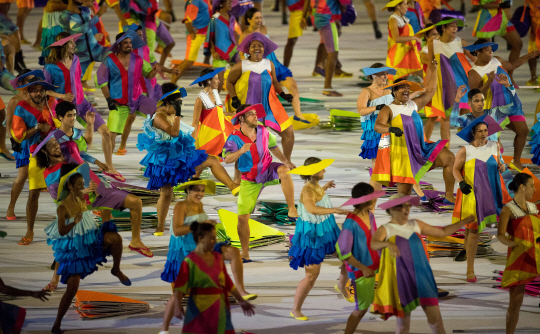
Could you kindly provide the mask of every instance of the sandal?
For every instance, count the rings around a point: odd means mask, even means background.
[[[119,155],[126,155],[127,153],[127,149],[118,149],[116,153],[114,154]]]
[[[341,97],[344,95],[336,91],[324,91],[321,93],[325,96],[334,97]]]
[[[25,238],[27,237],[22,237],[22,239],[17,243],[20,245],[26,246],[30,244],[31,242],[32,244],[33,239]]]
[[[295,121],[302,122],[307,124],[311,124],[311,122],[305,119],[302,119],[296,116],[293,116],[293,118]]]
[[[8,153],[4,153],[0,152],[0,157],[2,157],[8,161],[15,161],[16,159],[15,157]]]
[[[10,221],[14,221],[18,219],[17,218],[14,214],[14,216],[6,216],[6,219]]]
[[[509,168],[512,169],[519,171],[521,174],[522,170],[519,169],[515,166],[514,161],[513,159],[508,165]]]
[[[46,287],[41,290],[43,291],[47,291],[51,293],[53,293],[58,287],[54,285],[51,285],[49,282]]]
[[[125,182],[126,181],[125,177],[124,177],[118,172],[114,174],[108,173],[109,172],[104,172],[103,174],[112,178],[116,180],[117,181],[121,182]]]
[[[154,255],[149,249],[148,247],[133,247],[130,245],[127,247],[132,251],[138,252],[140,254],[146,257],[152,258]],[[144,253],[145,251],[149,253],[151,254],[149,255],[148,255]]]

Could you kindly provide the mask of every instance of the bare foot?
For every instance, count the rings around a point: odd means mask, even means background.
[[[288,212],[288,216],[291,217],[299,217],[299,213],[298,215],[297,211],[295,207],[291,208],[290,208]]]
[[[121,270],[119,269],[112,269],[111,272],[112,275],[117,277],[120,281],[122,283],[129,281],[129,278],[123,274]]]
[[[451,195],[445,195],[445,199],[452,203],[455,203],[456,201],[455,196],[454,198],[453,194]]]

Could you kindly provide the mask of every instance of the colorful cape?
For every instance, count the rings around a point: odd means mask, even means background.
[[[60,94],[72,93],[74,96],[72,103],[76,105],[80,103],[84,100],[84,93],[81,81],[82,72],[78,56],[74,54],[72,63],[69,69],[60,61],[55,64],[46,64],[44,68],[45,81],[57,87],[55,91]]]
[[[224,60],[231,63],[238,51],[236,47],[235,38],[235,31],[240,35],[241,33],[240,27],[238,24],[235,17],[231,15],[228,23],[225,18],[218,13],[216,13],[210,21],[204,45],[204,55],[211,55],[211,44],[214,45],[215,52]]]

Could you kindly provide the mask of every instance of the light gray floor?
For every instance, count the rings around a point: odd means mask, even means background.
[[[303,271],[296,272],[289,268],[285,243],[252,250],[252,257],[256,262],[244,266],[247,291],[258,294],[255,317],[245,318],[237,306],[232,306],[233,322],[238,333],[243,330],[260,333],[338,333],[343,331],[348,316],[354,308],[332,289],[339,274],[337,258],[325,261],[316,285],[306,300],[303,311],[311,320],[307,322],[295,321],[289,317],[296,285],[303,276]],[[154,237],[151,230],[144,231],[143,240],[155,253],[154,259],[147,259],[126,249],[121,263],[123,271],[133,282],[132,287],[124,287],[109,273],[110,263],[82,282],[81,289],[111,293],[146,301],[152,306],[148,313],[102,320],[82,321],[74,310],[68,311],[62,327],[70,333],[157,333],[160,327],[165,302],[170,292],[170,285],[160,280],[169,241],[167,224],[167,236]],[[479,281],[475,284],[465,283],[465,263],[457,263],[448,258],[432,258],[431,263],[439,287],[450,290],[451,295],[439,303],[448,333],[504,333],[508,293],[493,288],[493,270],[504,270],[506,249],[494,240],[495,255],[476,260],[476,271]],[[379,20],[385,37],[375,41],[370,23],[362,3],[357,1],[358,18],[355,25],[343,29],[339,56],[345,70],[354,73],[353,79],[334,79],[334,87],[345,94],[342,98],[324,98],[321,94],[324,79],[310,77],[320,35],[308,29],[298,41],[291,67],[302,97],[324,99],[328,108],[355,110],[357,97],[360,91],[357,85],[358,70],[375,62],[385,62],[388,12],[379,12]],[[25,208],[28,192],[24,190],[16,206],[17,221],[11,222],[4,219],[10,191],[16,172],[14,164],[1,159],[0,200],[0,230],[8,231],[8,236],[0,242],[0,275],[7,284],[26,289],[40,289],[48,283],[52,273],[49,266],[54,257],[43,230],[55,217],[55,208],[48,194],[42,194],[33,243],[29,247],[18,246],[17,242],[25,233]],[[333,158],[337,161],[327,169],[326,179],[336,181],[337,188],[327,191],[337,207],[344,203],[355,183],[369,180],[367,169],[371,162],[359,159],[360,133],[333,132],[316,128],[297,132],[293,162],[299,166],[308,157]],[[27,308],[26,333],[46,333],[51,329],[64,286],[46,304],[27,298],[16,300],[16,304]],[[136,139],[144,119],[137,118],[128,145],[128,154],[122,157],[114,156],[115,163],[131,184],[145,185],[138,163],[144,155],[136,149]],[[526,296],[519,322],[520,333],[540,333],[538,299]],[[270,2],[266,1],[264,11],[271,38],[280,46],[276,54],[281,59],[289,27],[281,25],[281,14],[270,11]],[[368,314],[356,333],[392,333],[395,328],[395,319],[385,321]],[[539,94],[529,89],[519,89],[519,93],[530,127],[533,123],[534,113]],[[203,199],[207,213],[216,213],[218,207],[236,211],[235,199],[229,195]],[[178,44],[173,52],[175,59],[182,59],[185,51],[184,26],[177,21],[171,30]],[[411,333],[430,333],[424,314],[420,308],[412,313]],[[414,210],[412,216],[433,224],[448,224],[451,220],[451,214],[435,215]],[[33,39],[42,9],[34,9],[27,20],[27,38]],[[185,102],[185,122],[191,125],[191,111],[198,88],[190,87]],[[261,195],[262,200],[284,201],[279,187],[269,187]],[[433,183],[439,190],[443,189],[441,169],[426,174],[425,181]],[[114,39],[118,20],[110,10],[104,17],[106,26]],[[37,68],[38,52],[24,45],[27,66]],[[516,81],[521,87],[529,78],[528,69],[525,65],[515,72]],[[90,153],[102,161],[101,139],[97,133]],[[468,28],[459,35],[472,43],[474,39],[469,35],[476,16],[468,14]],[[501,135],[506,152],[512,152],[513,134],[506,132]],[[197,76],[197,71],[191,71],[180,83],[186,86]],[[462,141],[453,135],[451,148],[455,152],[462,145]],[[181,333],[181,321],[174,319],[171,333]],[[302,181],[294,176],[296,198],[301,193]],[[178,18],[183,16],[183,2],[175,2]],[[375,213],[380,224],[388,219],[380,209]],[[506,44],[502,42],[497,55],[507,57]],[[100,92],[96,92],[101,109],[106,105]],[[319,111],[319,116],[323,121],[328,119],[328,111]],[[124,246],[129,243],[130,233],[123,232]],[[10,96],[3,90],[0,94],[7,105]],[[292,227],[279,228],[287,233],[295,233]],[[379,11],[385,1],[377,0]],[[439,138],[438,124],[433,138]],[[528,146],[525,157],[530,157]]]

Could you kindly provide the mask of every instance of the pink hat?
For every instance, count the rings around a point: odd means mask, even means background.
[[[355,205],[367,202],[373,199],[379,198],[385,195],[385,191],[381,190],[382,191],[376,191],[370,194],[356,198],[351,198],[341,206]]]
[[[384,210],[401,205],[408,202],[409,203],[414,206],[419,206],[420,202],[420,197],[416,196],[405,196],[401,194],[398,194],[391,196],[388,201],[378,206],[382,209]]]
[[[71,40],[75,43],[82,34],[83,33],[78,33],[80,34],[75,34],[59,40],[48,46],[47,48],[59,46],[63,46],[66,43]]]
[[[236,114],[231,120],[232,124],[235,125],[239,124],[239,122],[240,122],[238,117],[244,114],[249,111],[254,110],[255,110],[257,114],[257,118],[264,118],[266,115],[263,104],[254,104],[237,113]]]

